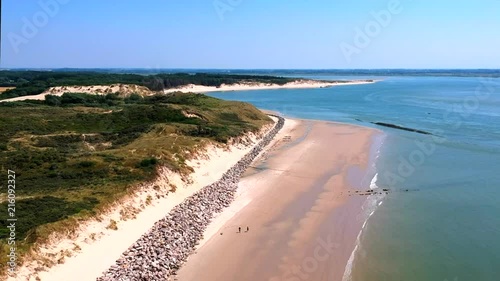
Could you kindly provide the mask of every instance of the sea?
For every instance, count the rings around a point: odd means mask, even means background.
[[[288,117],[342,122],[376,128],[384,132],[383,142],[373,164],[376,171],[370,187],[374,189],[389,189],[389,194],[366,200],[375,200],[373,212],[359,236],[358,243],[344,277],[344,281],[500,281],[500,79],[497,71],[455,71],[451,70],[433,71],[306,71],[286,72],[261,70],[256,73],[327,80],[376,79],[377,83],[314,89],[283,89],[209,93],[217,98],[250,102],[259,108],[276,111]],[[418,131],[405,130],[376,125],[375,123],[386,123]]]

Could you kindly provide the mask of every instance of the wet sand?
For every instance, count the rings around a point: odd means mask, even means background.
[[[373,175],[367,172],[372,137],[378,132],[372,129],[320,121],[295,121],[297,124],[280,133],[279,140],[264,158],[253,167],[241,181],[238,197],[228,209],[212,222],[218,229],[213,234],[209,233],[198,249],[172,280],[190,281],[195,280],[213,281],[256,280],[286,281],[291,280],[341,280],[348,260],[355,246],[356,238],[364,222],[362,207],[366,197],[354,195],[353,189],[366,189]]]

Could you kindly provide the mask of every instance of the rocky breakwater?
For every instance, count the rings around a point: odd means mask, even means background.
[[[278,121],[273,129],[265,135],[261,141],[247,154],[224,174],[219,180],[203,188],[174,208],[171,212],[158,222],[126,251],[122,255],[97,281],[134,281],[165,280],[176,272],[194,250],[196,246],[203,237],[203,233],[215,214],[220,212],[233,201],[240,177],[259,154],[272,140],[284,124],[284,118],[275,115]]]

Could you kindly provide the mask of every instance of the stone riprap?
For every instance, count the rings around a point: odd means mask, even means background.
[[[271,141],[282,128],[285,120],[277,115],[278,121],[273,129],[267,133],[255,147],[233,166],[217,181],[203,188],[172,209],[169,214],[159,221],[126,251],[122,255],[97,281],[136,281],[165,280],[176,272],[194,250],[196,246],[203,237],[204,232],[214,215],[230,205],[234,198],[240,178],[252,162]]]

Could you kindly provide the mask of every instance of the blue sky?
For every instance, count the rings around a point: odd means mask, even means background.
[[[58,67],[151,68],[427,68],[500,68],[500,0],[470,1],[466,0],[237,0],[2,0],[2,61],[0,66],[5,68],[22,67],[54,68]],[[48,10],[40,3],[48,3]]]

